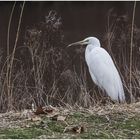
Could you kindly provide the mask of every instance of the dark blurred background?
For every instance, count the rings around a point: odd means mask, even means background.
[[[63,28],[64,34],[64,38],[67,43],[70,43],[75,41],[80,40],[88,36],[96,36],[100,39],[106,31],[107,23],[107,18],[109,10],[113,10],[118,16],[121,15],[128,15],[130,20],[132,19],[133,7],[133,3],[135,3],[131,1],[129,2],[119,2],[121,1],[113,2],[114,1],[106,2],[107,1],[97,2],[93,1],[87,2],[82,1],[82,2],[61,1],[61,2],[56,1],[44,2],[33,2],[29,1],[25,3],[25,6],[22,20],[20,36],[18,43],[22,45],[25,32],[26,29],[32,27],[36,24],[44,20],[44,17],[49,14],[47,13],[51,10],[56,10],[59,15],[62,19]],[[0,47],[6,48],[6,45],[7,31],[9,18],[14,2],[0,2]],[[15,35],[19,18],[22,2],[17,2],[12,21],[10,38],[10,46],[13,46],[14,40],[15,42]],[[139,10],[140,4],[138,1],[137,3],[135,21],[136,25],[139,27],[140,23],[139,16]]]

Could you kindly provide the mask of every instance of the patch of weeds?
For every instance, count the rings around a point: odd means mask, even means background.
[[[140,118],[134,117],[136,118],[130,118],[128,121],[127,119],[124,123],[126,124],[121,124],[120,127],[124,129],[134,130],[135,129],[139,129],[140,127]]]
[[[89,124],[90,122],[99,123],[106,123],[107,122],[107,118],[106,120],[105,116],[91,115],[87,117],[86,116],[86,120]]]
[[[60,122],[52,121],[48,123],[48,127],[51,131],[56,132],[64,133],[63,132],[63,131],[65,127],[66,126],[62,126],[64,125]]]
[[[23,139],[21,138],[27,139],[36,138],[38,136],[42,135],[43,133],[47,133],[43,130],[38,128],[25,128],[23,129],[9,129],[1,130],[0,133],[0,139]]]
[[[88,139],[98,139],[96,138],[103,139],[113,139],[113,138],[117,139],[136,138],[140,138],[140,129],[139,131],[140,125],[140,120],[139,116],[132,117],[128,116],[125,114],[118,113],[114,114],[103,115],[101,116],[96,114],[92,115],[87,113],[83,113],[79,111],[77,111],[67,116],[66,120],[67,124],[62,121],[58,121],[54,120],[51,118],[44,117],[40,123],[36,123],[31,126],[31,128],[11,129],[1,129],[0,134],[0,138],[18,139],[21,138],[27,139],[40,138],[70,138],[68,139],[72,138],[81,139],[79,138]],[[68,126],[66,125],[74,127],[74,125],[79,126],[84,126],[84,131],[77,132],[75,131],[66,131],[65,133],[64,129]]]
[[[71,138],[89,138],[87,139],[94,138],[105,138],[103,139],[112,138],[110,139],[117,138],[139,138],[140,136],[140,130],[139,132],[140,125],[140,121],[139,117],[131,118],[126,118],[128,117],[124,114],[120,113],[112,114],[108,116],[104,115],[103,116],[95,115],[89,115],[78,112],[77,112],[70,116],[69,117],[68,121],[70,121],[70,124],[77,124],[86,123],[87,130],[88,131],[80,134],[76,134]]]
[[[38,124],[34,124],[33,127],[39,128],[44,130],[48,130],[46,131],[50,132],[50,134],[55,133],[62,133],[65,127],[65,124],[63,122],[55,121],[49,118],[44,118],[44,120],[43,120]]]
[[[84,114],[80,112],[76,112],[71,115],[70,114],[68,118],[67,119],[68,123],[71,124],[75,124],[81,122],[85,122],[86,118]]]
[[[103,137],[103,139],[114,138],[111,134],[110,136],[110,133],[106,131],[102,130],[103,131],[99,130],[94,130],[94,127],[93,130],[87,133],[83,134],[81,134],[80,138],[87,139],[92,139],[96,138],[94,139],[98,138],[102,139]]]
[[[140,121],[139,117],[134,117],[136,118],[132,117],[134,118],[129,118],[129,119],[124,121],[123,123],[119,122],[116,124],[118,130],[122,131],[125,135],[125,138],[140,138],[140,129],[139,131],[140,125]]]

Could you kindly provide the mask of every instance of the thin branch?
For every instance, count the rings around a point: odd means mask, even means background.
[[[20,15],[19,20],[17,31],[15,42],[12,54],[10,64],[9,74],[8,85],[11,86],[11,81],[12,71],[14,58],[15,52],[16,49],[19,36],[20,27],[23,13],[25,2],[24,0],[22,7]],[[11,98],[12,94],[12,89],[10,89],[8,93],[9,99]]]
[[[7,63],[7,70],[6,74],[2,88],[1,93],[1,98],[4,91],[5,85],[7,82],[7,93],[9,89],[8,81],[9,77],[9,60],[10,56],[9,49],[10,44],[9,46],[10,41],[9,43],[10,35],[10,31],[11,23],[13,15],[14,10],[15,8],[16,2],[14,2],[14,5],[13,5],[9,20],[8,26],[7,37],[7,59],[4,65],[6,65]],[[1,71],[1,75],[2,73],[5,66],[3,66],[2,70]]]
[[[133,98],[132,89],[132,66],[133,52],[133,41],[134,31],[134,27],[135,13],[136,5],[136,1],[134,2],[133,11],[132,21],[131,34],[131,38],[130,51],[130,69],[129,67],[130,71],[130,76],[129,74],[130,78],[130,88],[129,86],[130,90],[130,94],[131,102],[133,102]]]

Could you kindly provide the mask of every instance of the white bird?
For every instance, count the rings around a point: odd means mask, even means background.
[[[89,72],[93,81],[97,85],[110,96],[112,100],[119,102],[124,102],[125,100],[125,96],[123,87],[121,79],[117,70],[111,57],[105,49],[101,47],[100,42],[96,37],[89,37],[85,39],[84,40],[73,43],[69,45],[68,46],[68,47],[76,45],[87,45],[85,52],[85,56],[86,62],[88,66]]]

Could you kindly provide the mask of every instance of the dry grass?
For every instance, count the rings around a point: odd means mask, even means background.
[[[138,60],[139,54],[139,50],[138,43],[140,38],[139,37],[140,31],[137,27],[134,22],[136,3],[134,3],[134,5],[132,21],[129,19],[128,15],[122,15],[118,17],[114,12],[113,9],[110,10],[108,14],[108,23],[107,30],[104,36],[104,39],[103,46],[107,46],[107,48],[106,48],[111,55],[120,74],[123,81],[123,83],[127,100],[127,102],[134,102],[139,101],[139,88],[140,86],[138,81],[140,80],[139,77],[140,65]]]
[[[86,109],[81,107],[81,108],[74,107],[72,108],[67,108],[59,107],[55,108],[57,111],[59,115],[64,116],[67,118],[63,121],[58,121],[51,118],[53,117],[47,116],[50,114],[40,115],[36,115],[36,119],[33,121],[30,119],[32,111],[30,110],[26,110],[18,112],[13,112],[1,113],[0,116],[1,120],[0,123],[1,125],[0,130],[1,130],[0,134],[0,138],[139,138],[140,131],[139,130],[139,124],[140,106],[140,102],[137,102],[137,103],[117,105],[118,104],[112,105],[114,104],[104,105],[106,106],[97,105],[91,108]],[[75,132],[76,126],[80,128],[82,125],[82,131],[77,130]],[[75,128],[71,132],[69,128]]]
[[[90,115],[99,116],[104,116],[105,118],[111,116],[115,117],[114,114],[120,116],[122,113],[122,116],[125,115],[125,118],[123,119],[133,118],[131,117],[139,116],[140,114],[140,102],[136,102],[138,103],[126,104],[109,104],[102,106],[104,105],[96,105],[92,107],[88,108],[79,107],[75,106],[73,107],[69,107],[69,106],[64,108],[62,107],[56,107],[54,108],[58,111],[56,113],[62,115],[67,116],[67,117],[72,115],[73,117],[75,113],[80,113],[85,115],[85,117]],[[0,128],[6,129],[4,128],[13,128],[28,127],[34,123],[38,122],[36,121],[31,121],[31,116],[32,118],[33,113],[32,109],[27,109],[29,110],[13,111],[12,111],[4,113],[0,113],[0,119],[1,117],[0,125],[1,123]],[[46,116],[48,115],[39,115],[42,117],[43,120],[44,116],[48,117]],[[49,115],[54,117],[55,113],[54,111],[54,115],[52,114]],[[83,122],[78,122],[81,123]],[[116,119],[117,117],[116,115]],[[26,126],[27,125],[29,126]]]
[[[10,35],[8,32],[7,44],[7,57],[0,56],[3,57],[4,63],[1,62],[2,68],[0,71],[1,72],[0,79],[0,102],[0,111],[15,110],[19,110],[27,108],[31,108],[32,102],[37,106],[51,105],[67,107],[71,108],[76,107],[84,107],[92,109],[99,109],[99,105],[111,104],[111,100],[104,96],[103,95],[102,91],[97,88],[92,82],[85,63],[84,56],[81,50],[72,52],[71,50],[66,49],[67,44],[64,41],[64,34],[62,28],[62,24],[61,19],[58,15],[56,11],[50,11],[45,18],[45,20],[31,28],[27,29],[25,33],[24,43],[23,46],[17,46],[18,36],[24,7],[23,3],[21,14],[19,21],[19,25],[17,31],[17,35],[13,49],[10,53],[9,48],[9,39]],[[107,49],[111,55],[118,69],[123,81],[124,86],[127,99],[127,102],[131,101],[129,85],[130,81],[129,73],[131,73],[132,92],[134,97],[136,101],[139,101],[140,77],[140,65],[138,60],[139,56],[139,48],[138,46],[140,31],[135,25],[131,24],[127,15],[125,15],[118,17],[117,15],[113,16],[114,14],[112,10],[108,13],[108,22],[107,31],[102,41],[103,46],[108,46],[104,49]],[[130,60],[130,42],[131,44],[131,49],[133,45],[133,56],[132,63],[133,65],[131,72],[129,68]],[[13,6],[9,23],[8,31],[10,30],[11,19],[14,8]],[[131,40],[132,26],[133,28],[133,43]],[[77,53],[74,57],[73,53]],[[123,108],[123,104],[119,106]],[[127,107],[126,103],[124,106]],[[117,105],[115,103],[114,107]],[[98,104],[98,107],[95,105]],[[112,108],[108,108],[109,110]]]

